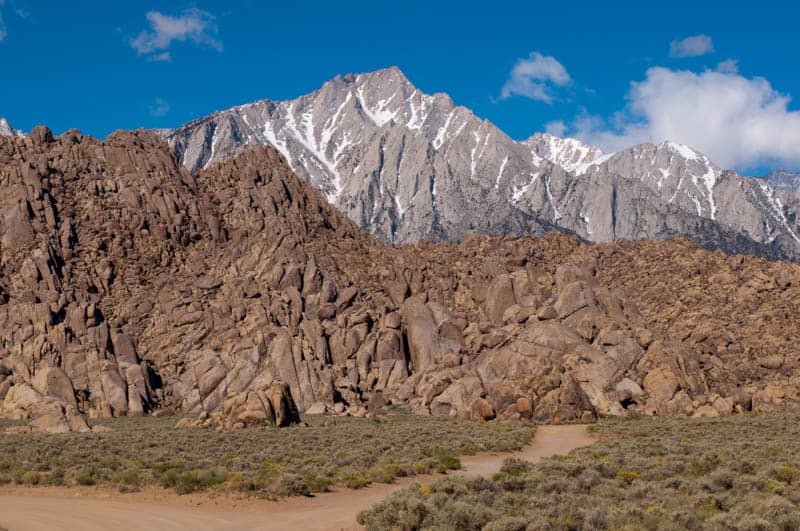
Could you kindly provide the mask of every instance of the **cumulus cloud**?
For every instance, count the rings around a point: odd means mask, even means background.
[[[777,92],[765,78],[748,78],[739,74],[728,65],[721,69],[696,72],[655,67],[648,70],[643,81],[631,83],[627,106],[608,120],[586,114],[578,117],[571,125],[570,133],[609,151],[615,151],[637,143],[671,140],[689,145],[699,150],[723,167],[745,169],[763,164],[800,165],[800,111],[789,110],[790,96]]]
[[[214,21],[215,17],[208,12],[195,8],[185,10],[178,16],[166,15],[156,11],[147,12],[146,17],[151,26],[149,30],[142,31],[138,36],[130,41],[131,46],[141,55],[153,54],[153,60],[170,60],[170,54],[166,52],[173,42],[189,42],[199,45],[210,47],[221,52],[223,48],[221,41],[217,39],[218,29]]]
[[[154,117],[160,117],[164,116],[168,113],[170,109],[170,105],[166,101],[161,98],[156,98],[149,108],[150,114]]]
[[[675,40],[670,43],[670,56],[677,58],[695,57],[704,55],[714,51],[713,42],[710,36],[702,34],[691,36],[681,40]]]
[[[522,96],[550,104],[553,102],[552,87],[569,85],[572,81],[570,75],[562,64],[552,56],[545,56],[537,52],[531,52],[528,58],[519,59],[513,68],[509,78],[502,87],[501,99],[506,99],[515,95]]]

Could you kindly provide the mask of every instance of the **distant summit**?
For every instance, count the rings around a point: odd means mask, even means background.
[[[800,172],[793,172],[782,169],[776,169],[762,177],[767,183],[776,188],[780,188],[796,192],[800,186]]]
[[[391,243],[409,243],[424,239],[458,241],[471,232],[495,235],[540,234],[554,230],[573,233],[591,242],[652,239],[683,235],[705,247],[735,253],[754,253],[767,257],[800,260],[800,199],[782,187],[724,170],[695,148],[670,141],[641,144],[609,153],[581,141],[539,133],[524,141],[515,141],[488,120],[483,120],[445,94],[426,94],[414,86],[399,68],[392,67],[368,73],[337,76],[312,93],[287,101],[264,100],[213,113],[173,130],[159,130],[189,171],[197,171],[255,145],[271,145],[279,151],[296,174],[320,190],[328,201],[372,235]]]
[[[23,132],[19,130],[14,130],[10,125],[8,121],[4,118],[0,117],[0,136],[20,136],[18,137],[25,136]]]

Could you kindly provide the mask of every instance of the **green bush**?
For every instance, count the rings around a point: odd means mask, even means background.
[[[304,480],[308,485],[312,493],[328,492],[334,481],[329,477],[313,473],[308,473],[304,475]]]
[[[213,470],[179,472],[173,469],[165,472],[160,476],[159,481],[162,486],[166,488],[172,488],[178,494],[183,495],[202,490],[225,482],[225,478],[217,472]]]
[[[518,460],[507,460],[492,482],[454,476],[424,487],[414,486],[396,492],[360,515],[358,520],[369,529],[481,529],[491,531],[550,530],[669,530],[673,529],[712,530],[800,530],[800,410],[788,409],[780,411],[706,419],[668,418],[602,419],[594,429],[601,439],[592,446],[579,449],[567,455],[548,459],[531,466]]]
[[[615,479],[619,485],[627,486],[632,484],[635,480],[639,479],[640,475],[636,472],[627,470],[621,470],[617,472]]]
[[[437,461],[434,467],[438,473],[445,473],[451,470],[457,470],[461,468],[461,464],[459,458],[451,454],[446,452],[441,452],[436,457]]]
[[[91,486],[96,484],[93,470],[82,470],[75,478],[75,480],[78,485],[85,486]]]
[[[285,474],[280,478],[279,493],[284,496],[307,496],[311,494],[311,490],[308,484],[304,478],[297,474],[293,474]]]
[[[137,470],[126,470],[116,473],[112,478],[115,483],[131,486],[139,486],[141,482],[141,479]]]
[[[364,487],[368,485],[369,481],[364,475],[358,472],[351,472],[344,474],[341,478],[341,482],[348,488],[355,489],[359,489]]]
[[[65,474],[64,470],[60,468],[55,468],[57,469],[52,470],[49,474],[45,475],[42,481],[43,485],[56,486],[64,486],[66,483]]]
[[[532,463],[516,458],[511,457],[504,460],[500,468],[500,472],[510,476],[517,476],[530,471],[533,467]]]
[[[784,483],[794,483],[798,478],[798,471],[796,468],[789,466],[781,466],[776,468],[771,471],[771,476],[775,479]]]
[[[182,492],[191,492],[213,487],[253,494],[263,498],[275,498],[280,488],[281,477],[289,473],[300,475],[313,493],[328,490],[333,483],[361,488],[371,481],[388,481],[401,476],[454,469],[459,455],[487,450],[498,451],[503,448],[519,449],[529,441],[536,427],[531,423],[494,421],[477,423],[459,419],[412,416],[395,408],[386,417],[367,419],[312,416],[305,419],[307,426],[286,430],[256,428],[228,431],[193,429],[175,430],[175,418],[131,417],[95,420],[93,424],[110,427],[113,431],[101,434],[64,433],[57,436],[8,434],[0,430],[0,480],[29,486],[35,476],[27,471],[39,473],[39,485],[64,483],[69,484],[95,484],[103,488],[136,487],[159,485]],[[202,473],[213,469],[220,478]]]

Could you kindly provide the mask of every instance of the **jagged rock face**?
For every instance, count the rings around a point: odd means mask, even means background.
[[[276,150],[258,147],[192,175],[153,133],[116,133],[103,142],[70,131],[58,137],[39,127],[26,138],[0,138],[0,412],[4,416],[36,419],[46,430],[83,429],[79,416],[140,415],[166,408],[232,428],[252,422],[280,424],[293,417],[287,394],[301,411],[320,408],[359,415],[387,403],[404,405],[417,414],[488,418],[568,419],[639,411],[666,415],[765,407],[797,395],[798,359],[772,345],[789,345],[797,331],[798,266],[710,253],[676,240],[657,244],[589,246],[570,236],[507,238],[465,235],[460,244],[421,242],[414,246],[392,246],[375,240],[333,209],[316,190],[294,175]],[[653,268],[647,257],[653,256],[668,288],[654,293],[639,280]],[[765,328],[743,327],[737,303],[759,318]],[[703,317],[694,322],[665,320],[678,309]],[[752,282],[753,290],[730,290],[733,285]],[[722,291],[701,287],[720,279]],[[777,281],[762,286],[760,272]],[[720,328],[702,336],[699,326]]]
[[[794,259],[800,258],[800,230],[797,219],[800,202],[789,191],[777,190],[765,183],[720,170],[707,157],[686,146],[669,142],[639,145],[610,155],[580,141],[540,133],[523,142],[515,142],[487,120],[483,121],[442,94],[429,96],[416,89],[397,68],[391,68],[367,74],[337,77],[317,91],[288,102],[261,101],[212,114],[171,131],[160,131],[191,172],[240,152],[250,145],[271,145],[278,149],[299,176],[317,187],[345,215],[380,239],[395,243],[413,242],[423,238],[457,241],[468,232],[498,235],[540,234],[550,230],[565,230],[595,243],[627,239],[661,239],[675,235],[685,236],[708,248]]]
[[[536,133],[525,142],[535,154],[544,159],[556,164],[565,170],[579,175],[585,173],[588,168],[608,158],[598,147],[590,145],[573,138],[560,138],[547,133]]]
[[[445,94],[429,96],[416,89],[398,69],[388,69],[375,74],[340,76],[325,84],[319,91],[292,101],[281,102],[263,101],[231,109],[196,121],[166,135],[186,167],[194,171],[238,153],[250,145],[271,145],[280,151],[295,172],[322,191],[326,199],[361,226],[380,238],[392,242],[412,242],[424,237],[457,241],[466,232],[501,234],[541,233],[552,228],[549,223],[521,210],[505,200],[511,186],[523,187],[544,162],[525,146],[517,143],[488,122],[481,121],[464,107],[456,107]]]
[[[800,187],[800,172],[794,172],[782,169],[776,169],[761,177],[761,178],[774,188],[784,189],[796,193]]]

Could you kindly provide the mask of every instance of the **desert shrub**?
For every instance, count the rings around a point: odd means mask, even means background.
[[[57,467],[48,474],[44,476],[42,480],[42,484],[50,486],[64,486],[66,483],[65,473],[63,469]]]
[[[308,473],[304,475],[304,479],[312,493],[328,492],[333,484],[333,480],[329,477],[314,473]]]
[[[506,516],[500,518],[497,520],[490,522],[483,527],[483,531],[526,531],[528,524],[527,519],[515,516]]]
[[[623,486],[631,485],[635,480],[639,479],[640,475],[636,472],[628,470],[621,470],[617,472],[615,478],[617,483]]]
[[[437,460],[430,458],[418,462],[413,465],[413,470],[415,474],[430,474],[434,468]]]
[[[311,489],[305,479],[301,475],[289,473],[281,476],[279,486],[279,494],[286,496],[307,496],[311,494]]]
[[[439,473],[445,473],[451,470],[457,470],[461,468],[461,463],[459,459],[451,453],[444,451],[442,451],[436,454],[436,463],[433,468]]]
[[[518,476],[531,470],[533,466],[530,462],[515,458],[508,458],[503,461],[500,470],[500,472],[510,476]]]
[[[221,484],[225,482],[225,478],[215,470],[191,471],[180,472],[175,469],[168,469],[159,477],[159,481],[162,486],[166,488],[171,488],[177,493],[182,495],[206,489],[212,486]]]
[[[141,481],[140,475],[137,470],[124,470],[114,475],[112,479],[116,483],[124,485],[132,486],[136,486],[140,485]]]
[[[349,488],[354,489],[359,489],[364,487],[369,484],[369,480],[362,474],[358,472],[347,472],[342,475],[340,480],[342,484]]]
[[[771,476],[778,481],[790,484],[798,480],[798,471],[795,467],[789,466],[780,466],[775,468],[771,472]]]
[[[271,499],[279,490],[281,477],[286,474],[301,475],[312,491],[325,491],[334,483],[361,487],[368,483],[411,474],[424,474],[455,469],[459,455],[524,447],[534,433],[535,426],[526,422],[492,422],[479,423],[456,419],[412,416],[395,410],[383,418],[367,419],[312,416],[305,419],[309,426],[284,430],[253,428],[224,432],[196,429],[174,429],[175,418],[136,418],[94,419],[91,424],[111,427],[113,431],[100,434],[10,434],[0,431],[0,480],[30,486],[29,470],[40,475],[39,485],[52,484],[53,470],[61,470],[67,484],[93,483],[101,487],[117,489],[122,485],[131,487],[155,484],[185,492],[210,488],[227,488]],[[201,477],[208,470],[224,471],[232,480],[222,483]]]
[[[414,486],[400,491],[361,514],[360,521],[369,529],[468,529],[473,525],[489,530],[624,529],[796,530],[800,530],[800,412],[796,409],[767,413],[747,414],[711,419],[666,418],[604,419],[593,428],[602,438],[597,444],[562,457],[548,459],[529,467],[508,460],[491,483],[455,476],[424,487]]]
[[[380,531],[388,529],[399,529],[408,530],[421,529],[426,517],[433,509],[420,489],[420,485],[414,484],[380,503],[381,510],[377,511],[372,510],[360,512],[357,519],[358,523],[370,531]]]
[[[83,486],[91,486],[97,484],[94,475],[94,471],[89,469],[85,469],[80,472],[75,478],[76,484]]]

